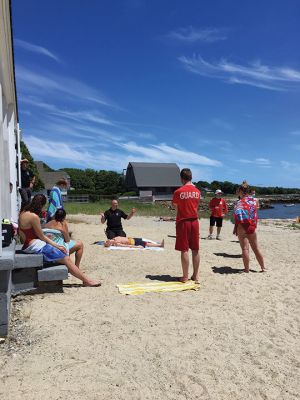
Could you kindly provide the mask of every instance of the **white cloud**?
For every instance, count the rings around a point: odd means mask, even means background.
[[[37,138],[38,137],[30,136],[26,138],[26,143],[28,146],[35,159],[50,159],[62,162],[66,162],[72,165],[78,165],[78,167],[87,167],[91,168],[121,170],[126,165],[127,167],[127,161],[125,157],[117,153],[115,155],[112,151],[105,152],[101,149],[96,149],[94,144],[92,151],[87,151],[84,147],[79,144],[70,144],[60,141],[55,141]]]
[[[211,174],[211,167],[221,166],[220,162],[197,154],[186,150],[180,150],[164,144],[156,145],[151,145],[148,147],[139,146],[133,142],[125,143],[114,143],[114,147],[110,146],[108,147],[95,141],[93,147],[91,141],[86,141],[82,143],[75,141],[68,143],[64,135],[60,141],[54,139],[48,140],[43,136],[43,138],[31,135],[25,138],[27,144],[35,159],[50,159],[83,167],[88,167],[97,169],[106,169],[121,170],[126,167],[129,161],[154,162],[174,162],[182,166],[191,166],[193,170],[197,171],[196,176]]]
[[[26,137],[26,142],[29,147],[31,152],[35,155],[42,157],[48,157],[58,159],[70,160],[72,163],[79,164],[85,163],[87,159],[90,159],[91,155],[85,151],[81,151],[75,150],[73,146],[71,147],[67,144],[63,142],[52,141],[38,138],[33,136]]]
[[[23,102],[45,110],[50,114],[59,116],[77,121],[85,120],[99,124],[111,126],[118,126],[114,122],[108,119],[101,114],[97,111],[92,110],[86,111],[72,111],[66,110],[59,108],[52,104],[43,102],[44,101],[31,97],[27,97],[23,96],[20,100],[20,102]]]
[[[136,156],[142,156],[144,161],[153,162],[167,162],[184,163],[188,165],[201,165],[217,167],[222,165],[220,161],[214,160],[196,153],[185,150],[175,148],[163,143],[158,145],[153,144],[148,146],[143,146],[139,145],[134,142],[120,144],[121,147],[132,154],[132,158],[135,159]]]
[[[107,106],[116,107],[113,103],[104,98],[98,91],[82,82],[71,78],[58,75],[42,74],[37,73],[22,66],[17,65],[16,69],[17,87],[28,93],[33,93],[34,91],[41,92],[55,93],[59,95],[64,94],[69,95],[74,99],[88,101]]]
[[[245,164],[255,164],[257,166],[261,167],[270,168],[271,167],[271,163],[269,159],[263,158],[257,158],[252,160],[246,159],[239,159],[238,161]]]
[[[300,163],[291,162],[287,161],[281,161],[281,165],[284,169],[293,173],[295,173],[299,174],[300,172]],[[298,179],[299,181],[299,177],[298,175]]]
[[[255,62],[246,66],[237,64],[231,63],[224,59],[214,63],[210,63],[206,61],[200,56],[187,57],[183,56],[178,59],[180,60],[185,69],[191,72],[202,76],[219,79],[231,84],[238,84],[254,86],[263,89],[283,91],[284,90],[289,90],[300,86],[300,71],[284,67],[269,66],[261,64],[260,61]]]
[[[183,42],[189,43],[202,42],[206,43],[210,43],[227,39],[224,29],[210,28],[196,28],[191,26],[184,28],[180,28],[176,30],[172,31],[167,34],[167,37],[176,40]]]
[[[39,54],[44,55],[56,61],[57,62],[61,62],[61,60],[52,52],[47,49],[47,48],[37,45],[18,39],[14,39],[14,45],[28,51]]]
[[[300,130],[298,130],[290,132],[291,135],[300,136]]]

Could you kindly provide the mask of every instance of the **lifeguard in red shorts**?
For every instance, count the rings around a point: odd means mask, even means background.
[[[184,283],[189,279],[188,275],[189,265],[189,249],[192,249],[193,274],[191,279],[198,283],[199,283],[199,267],[200,263],[199,246],[199,232],[198,209],[200,201],[200,192],[192,183],[192,173],[190,169],[186,168],[181,170],[180,175],[183,186],[176,190],[174,193],[172,203],[177,208],[176,225],[176,240],[175,249],[181,252],[181,259],[183,275],[179,280]]]

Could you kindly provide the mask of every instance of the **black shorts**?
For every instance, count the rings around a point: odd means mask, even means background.
[[[143,238],[133,238],[135,242],[135,246],[141,246],[146,247],[146,242],[141,239]]]
[[[216,224],[217,227],[222,227],[223,217],[215,217],[211,216],[210,219],[210,226],[214,226]]]
[[[126,233],[121,229],[114,229],[114,230],[107,228],[106,231],[106,235],[108,239],[112,239],[118,236],[125,237],[126,237]]]

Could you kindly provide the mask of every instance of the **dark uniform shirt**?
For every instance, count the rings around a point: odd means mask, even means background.
[[[21,169],[21,187],[24,188],[28,188],[30,186],[30,182],[31,182],[34,176],[34,174],[29,170],[25,170]]]
[[[127,219],[128,215],[121,210],[119,209],[112,210],[114,209],[110,208],[109,210],[105,211],[104,215],[105,219],[107,222],[107,228],[110,230],[120,230],[124,229],[122,227],[121,218]]]

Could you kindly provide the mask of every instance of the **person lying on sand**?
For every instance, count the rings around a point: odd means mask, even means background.
[[[160,216],[159,219],[161,221],[168,222],[172,221],[176,221],[176,217],[168,217]]]
[[[107,247],[114,246],[123,247],[136,248],[155,247],[159,247],[163,248],[164,246],[164,239],[159,245],[158,243],[154,243],[143,241],[142,238],[134,238],[117,236],[113,239],[109,239],[105,241],[104,246]]]

